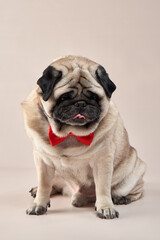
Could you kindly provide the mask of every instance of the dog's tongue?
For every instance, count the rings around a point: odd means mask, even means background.
[[[74,116],[73,119],[79,118],[80,119],[86,119],[86,117],[84,115],[78,114]]]

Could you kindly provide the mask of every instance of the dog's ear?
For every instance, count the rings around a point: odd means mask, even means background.
[[[112,93],[115,91],[116,87],[116,86],[110,79],[105,69],[100,65],[99,65],[96,71],[96,76],[98,81],[102,87],[103,87],[108,98],[111,98]]]
[[[47,101],[51,95],[53,90],[53,89],[58,82],[61,78],[62,76],[62,72],[57,70],[53,67],[52,66],[48,66],[44,71],[42,77],[38,79],[37,83],[40,87],[42,91],[42,96],[44,101]]]

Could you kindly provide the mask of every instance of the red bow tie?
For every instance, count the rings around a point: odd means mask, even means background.
[[[53,146],[57,145],[63,141],[69,136],[75,136],[73,133],[69,133],[66,137],[59,137],[54,134],[52,130],[51,126],[49,126],[49,139],[52,146]],[[93,139],[94,135],[94,133],[90,133],[89,135],[85,136],[76,136],[76,137],[80,142],[84,144],[89,146],[91,143]]]

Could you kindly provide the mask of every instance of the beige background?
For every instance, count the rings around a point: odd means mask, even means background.
[[[136,239],[153,238],[158,240],[159,209],[155,208],[160,196],[159,184],[160,154],[159,138],[160,132],[160,15],[160,0],[154,0],[37,0],[8,0],[1,1],[0,16],[1,65],[0,96],[0,157],[0,163],[2,176],[1,185],[1,203],[4,228],[1,233],[4,239],[27,239],[25,228],[33,230],[27,234],[38,239],[39,235],[44,239],[45,233],[50,232],[45,239],[51,239],[52,234],[57,234],[55,239],[71,239],[74,232],[78,231],[80,224],[82,229],[79,233],[79,238],[86,239],[90,238],[95,239],[107,237],[107,230],[110,237],[107,239],[125,238],[122,228],[128,229],[128,237],[134,236],[135,232],[131,226],[137,226]],[[74,210],[74,217],[72,213],[73,209],[61,198],[57,200],[57,204],[63,204],[62,208],[58,205],[60,214],[54,215],[54,211],[47,215],[37,219],[25,215],[24,212],[30,199],[27,192],[30,187],[36,184],[36,175],[32,155],[32,147],[25,133],[23,125],[23,118],[20,104],[34,87],[42,72],[53,59],[66,54],[83,55],[103,65],[109,74],[113,82],[117,85],[117,89],[113,95],[113,99],[117,104],[129,134],[131,144],[137,148],[139,155],[148,164],[148,171],[145,178],[147,191],[145,199],[126,207],[120,207],[120,212],[125,213],[117,226],[117,235],[114,227],[115,222],[113,224],[96,219],[91,209]],[[54,222],[53,232],[49,220]],[[17,222],[10,217],[17,217]],[[67,210],[62,213],[65,205]],[[151,222],[144,223],[149,218]],[[74,231],[69,226],[74,225]],[[36,224],[35,230],[31,228]],[[12,230],[8,231],[7,225]],[[78,224],[75,225],[75,218]],[[86,218],[88,222],[84,222]]]

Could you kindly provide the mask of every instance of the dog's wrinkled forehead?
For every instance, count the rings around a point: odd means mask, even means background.
[[[62,79],[56,85],[54,90],[54,94],[56,98],[63,92],[65,92],[68,90],[66,89],[76,91],[79,96],[84,89],[92,90],[94,87],[94,91],[96,88],[98,92],[103,95],[104,92],[101,87],[96,80],[95,72],[98,66],[98,64],[86,64],[86,61],[83,65],[81,62],[81,64],[74,62],[70,62],[70,64],[58,64],[54,63],[50,66],[53,66],[60,71],[62,71]]]
[[[76,91],[81,92],[85,89],[92,91],[93,89],[101,96],[105,94],[109,99],[116,88],[115,84],[111,81],[105,69],[100,65],[84,57],[78,56],[74,56],[70,55],[57,59],[44,70],[42,77],[38,79],[37,83],[42,91],[40,93],[44,101],[48,101],[54,90],[55,97],[70,89]]]

